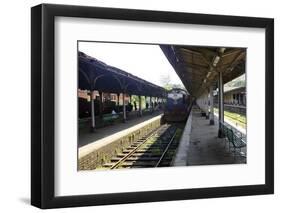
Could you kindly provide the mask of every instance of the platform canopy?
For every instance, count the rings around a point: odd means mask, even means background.
[[[167,58],[179,76],[183,83],[186,88],[191,95],[195,97],[200,97],[204,91],[212,86],[215,86],[218,80],[219,72],[222,72],[223,78],[223,83],[226,83],[241,75],[245,73],[246,49],[244,48],[228,48],[222,47],[218,48],[210,47],[181,46],[168,45],[159,45]]]
[[[89,56],[82,52],[78,52],[79,62],[79,89],[83,90],[87,90],[91,91],[96,90],[104,92],[117,93],[125,93],[131,95],[136,95],[158,97],[166,97],[166,90],[163,88],[152,83],[142,79],[129,73],[117,68],[106,64],[98,60],[93,57]]]

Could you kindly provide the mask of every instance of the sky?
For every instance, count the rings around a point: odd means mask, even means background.
[[[161,49],[158,45],[134,44],[114,43],[92,42],[79,42],[79,51],[81,51],[88,55],[93,57],[107,64],[118,68],[122,70],[137,76],[143,79],[153,83],[160,86],[164,86],[161,83],[161,76],[165,76],[169,75],[171,80],[170,84],[183,84],[179,78],[173,68],[168,61]]]

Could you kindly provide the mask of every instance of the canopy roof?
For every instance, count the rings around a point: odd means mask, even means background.
[[[242,87],[228,87],[224,88],[224,94],[234,92],[241,91],[245,92],[246,91],[246,87],[244,86]]]
[[[163,88],[124,71],[115,67],[106,64],[82,52],[78,52],[79,62],[79,89],[84,90],[97,90],[105,92],[116,93],[126,93],[132,95],[137,95],[159,97],[166,97],[166,90]]]
[[[202,93],[211,86],[216,85],[218,78],[219,71],[223,73],[223,82],[226,83],[243,74],[245,72],[246,48],[228,48],[206,47],[183,46],[163,45],[159,45],[167,58],[179,76],[183,83],[186,88],[191,95],[195,97],[199,97]]]

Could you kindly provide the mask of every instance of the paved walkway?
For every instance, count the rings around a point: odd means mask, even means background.
[[[231,164],[246,163],[246,158],[236,155],[229,151],[228,143],[225,143],[225,140],[218,138],[218,122],[216,122],[216,125],[209,125],[209,119],[201,116],[201,111],[193,108],[190,119],[188,119],[187,124],[191,127],[186,127],[183,134],[178,151],[174,164],[175,166],[192,165],[210,165],[227,164]],[[246,149],[241,151],[246,152]]]
[[[186,166],[187,164],[187,155],[189,148],[191,131],[192,121],[192,113],[190,113],[190,114],[187,121],[181,137],[181,139],[177,150],[176,155],[174,159],[173,166]]]
[[[79,147],[78,154],[79,158],[80,158],[100,149],[101,148],[111,144],[113,142],[133,132],[140,129],[149,124],[157,120],[161,120],[162,114],[157,114],[159,115],[150,116],[146,116],[146,120],[140,119],[144,121],[142,122],[138,122],[138,124],[132,125],[132,122],[129,123],[129,125],[122,125],[123,129],[119,129],[121,130],[117,132],[114,131],[114,133],[110,132],[110,134],[104,134],[109,132],[111,130],[113,129],[108,129],[104,131],[103,132],[104,137],[101,138],[94,141],[93,142],[81,147]],[[118,126],[117,124],[116,127]]]
[[[94,133],[90,132],[88,128],[82,129],[79,130],[78,146],[79,148],[86,145],[97,141],[106,137],[127,129],[142,123],[163,113],[160,111],[156,111],[149,115],[144,115],[141,117],[136,117],[127,121],[126,123],[117,123],[112,125],[97,129]]]

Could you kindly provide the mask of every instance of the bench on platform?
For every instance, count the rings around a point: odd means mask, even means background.
[[[119,116],[120,118],[119,114],[104,114],[102,118],[102,120],[105,125],[109,124],[113,124],[117,119],[118,121]]]
[[[228,141],[229,145],[229,150],[230,152],[232,147],[234,150],[234,155],[235,157],[238,149],[239,151],[239,155],[245,157],[245,153],[241,152],[241,148],[246,147],[246,142],[242,136],[242,134],[238,134],[235,132],[234,132],[233,128],[225,123],[221,122],[220,123],[222,130],[222,132],[226,140]]]
[[[80,118],[79,121],[79,128],[84,128],[90,125],[91,119],[91,117],[88,117],[84,118]]]

